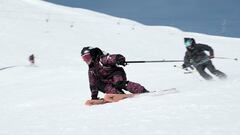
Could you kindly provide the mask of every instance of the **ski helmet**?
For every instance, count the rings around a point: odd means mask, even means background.
[[[90,64],[92,60],[91,51],[93,48],[91,47],[84,47],[81,52],[82,59],[89,65]]]
[[[195,44],[195,40],[192,38],[184,38],[184,41],[185,47],[189,47]]]
[[[99,56],[103,55],[103,51],[100,49],[96,47],[95,48],[88,46],[89,47],[84,47],[81,52],[81,55],[84,61],[88,63],[90,63],[92,59],[94,60],[98,58]]]
[[[84,47],[81,51],[81,55],[83,56],[85,54],[90,53],[91,50],[95,48],[89,46],[88,47]]]

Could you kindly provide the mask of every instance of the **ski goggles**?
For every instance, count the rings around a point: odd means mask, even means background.
[[[82,59],[86,62],[90,62],[92,58],[90,53],[84,53],[86,54],[82,55]]]
[[[190,47],[192,45],[192,41],[190,40],[186,40],[188,41],[185,41],[184,45],[185,43],[185,47]]]

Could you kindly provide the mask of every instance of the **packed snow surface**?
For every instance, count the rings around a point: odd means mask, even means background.
[[[0,96],[0,135],[106,135],[110,134],[117,135],[231,135],[239,135],[240,131],[240,61],[229,59],[212,59],[216,68],[228,74],[228,79],[223,81],[216,78],[210,82],[202,79],[197,72],[185,75],[181,69],[173,67],[173,65],[181,66],[182,63],[129,64],[125,68],[129,80],[143,84],[149,91],[176,88],[178,93],[159,96],[142,96],[125,100],[115,103],[90,107],[84,105],[85,100],[90,99],[90,93],[87,73],[88,67],[81,59],[80,52],[84,46],[97,46],[107,52],[114,54],[119,53],[125,56],[127,60],[144,60],[183,59],[185,51],[183,37],[194,37],[198,43],[208,44],[214,48],[216,57],[239,58],[240,46],[240,39],[214,36],[184,32],[172,27],[146,26],[130,20],[113,17],[87,10],[64,7],[37,0],[0,0],[0,7]],[[36,66],[30,66],[27,59],[30,54],[36,54]]]

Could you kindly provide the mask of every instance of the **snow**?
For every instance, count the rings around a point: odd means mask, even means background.
[[[121,0],[117,1],[109,0],[51,0],[44,0],[53,3],[71,7],[88,9],[106,14],[123,18],[126,18],[140,22],[146,25],[157,25],[155,26],[163,25],[176,27],[182,30],[192,32],[203,33],[213,35],[218,35],[232,37],[240,37],[240,33],[238,29],[234,29],[240,26],[240,17],[239,19],[240,9],[239,10],[240,0],[230,0],[226,1],[222,0],[221,1],[217,0],[180,0],[153,0],[149,1],[143,0]]]
[[[0,47],[0,68],[11,66],[16,67],[0,70],[0,135],[73,135],[77,134],[86,135],[104,135],[109,134],[120,135],[124,134],[153,135],[238,135],[240,131],[240,94],[239,90],[240,86],[240,65],[239,61],[215,59],[213,61],[214,65],[229,76],[227,80],[223,81],[216,78],[210,82],[203,80],[197,73],[189,74],[183,74],[182,70],[173,67],[174,64],[181,65],[181,63],[135,64],[130,64],[125,67],[129,80],[140,83],[150,90],[157,90],[171,88],[176,88],[180,92],[156,97],[148,96],[124,100],[117,103],[90,107],[84,105],[85,101],[90,98],[90,94],[87,73],[87,65],[81,60],[80,51],[85,46],[97,46],[110,53],[121,53],[129,60],[151,60],[174,59],[182,59],[185,51],[183,43],[183,37],[193,37],[199,42],[209,44],[214,48],[216,56],[223,57],[239,58],[240,46],[240,39],[206,35],[195,33],[188,33],[172,27],[154,26],[146,26],[130,20],[105,15],[82,9],[77,9],[54,5],[40,0],[1,0],[0,5]],[[33,52],[36,56],[36,66],[29,66],[28,57]]]

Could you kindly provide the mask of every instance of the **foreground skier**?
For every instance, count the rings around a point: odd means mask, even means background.
[[[132,97],[135,94],[144,93],[148,92],[143,86],[137,83],[133,82],[127,80],[126,74],[124,70],[120,65],[122,66],[126,66],[126,64],[125,57],[120,54],[104,54],[102,50],[96,47],[97,48],[88,47],[84,47],[81,52],[82,59],[86,62],[89,68],[88,72],[91,94],[91,100],[87,100],[85,104],[88,105],[102,104],[104,103],[115,102],[128,97]],[[100,99],[98,96],[99,91],[108,94],[106,95],[105,95],[104,99]],[[125,90],[134,94],[125,94],[123,90]]]
[[[184,38],[184,43],[186,47],[187,50],[185,54],[184,60],[184,64],[181,66],[184,68],[191,67],[192,64],[197,70],[202,77],[207,80],[211,80],[212,78],[212,76],[208,74],[205,70],[206,67],[211,73],[215,75],[221,79],[225,79],[227,76],[222,72],[216,69],[212,63],[211,59],[214,58],[214,52],[212,48],[210,46],[202,44],[197,44],[193,38]],[[209,57],[205,52],[203,51],[208,51],[209,53]]]

